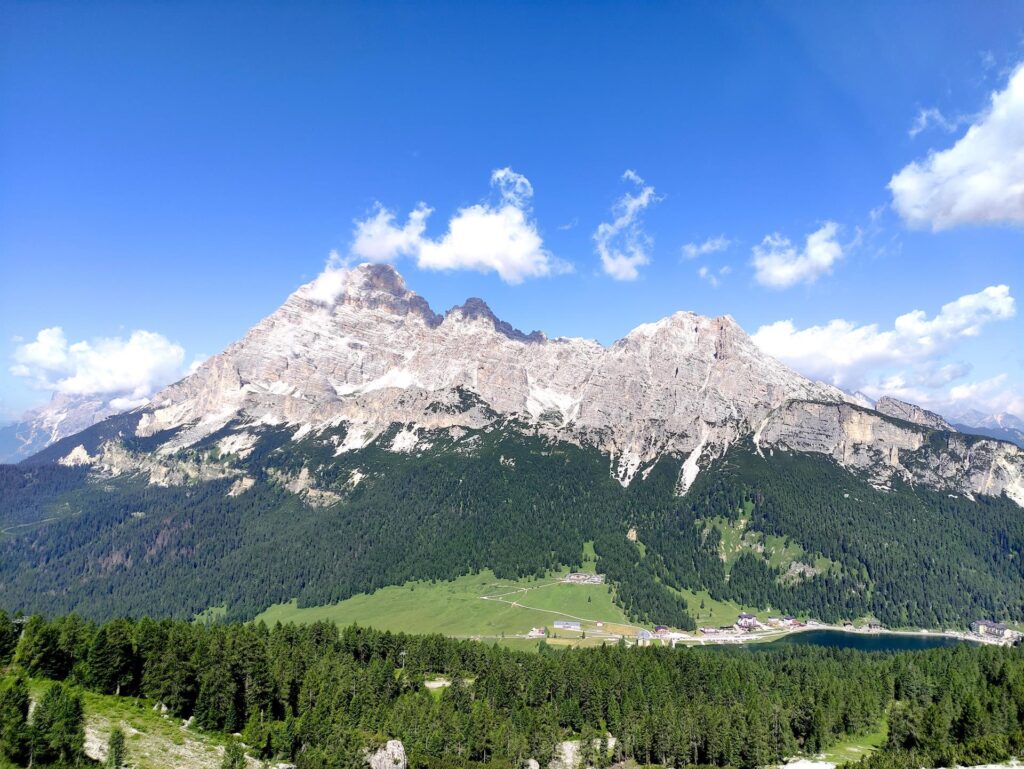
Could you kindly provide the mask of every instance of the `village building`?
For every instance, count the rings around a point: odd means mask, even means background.
[[[637,645],[643,647],[649,646],[653,637],[651,631],[642,628],[637,635]]]
[[[755,616],[747,613],[741,613],[738,618],[736,625],[744,630],[755,629],[759,626],[759,622]]]
[[[546,637],[546,629],[543,627],[533,627],[526,636],[529,638],[541,638]]]
[[[1005,638],[1009,637],[1011,632],[1005,624],[987,620],[977,620],[971,624],[971,631],[979,635],[998,638]]]

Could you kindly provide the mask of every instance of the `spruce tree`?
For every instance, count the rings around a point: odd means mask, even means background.
[[[32,751],[35,761],[45,763],[75,764],[84,756],[84,714],[81,695],[60,683],[54,683],[42,698],[33,714],[30,733]]]
[[[3,667],[10,663],[17,643],[19,634],[17,626],[5,610],[0,609],[0,667]]]
[[[28,746],[29,734],[28,718],[30,701],[27,680],[22,674],[0,683],[0,756],[12,762],[18,763],[24,756]]]
[[[125,733],[121,728],[115,727],[111,732],[108,742],[108,747],[106,765],[109,769],[122,769],[125,764],[126,754]]]

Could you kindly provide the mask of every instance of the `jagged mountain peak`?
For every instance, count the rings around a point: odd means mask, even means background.
[[[466,321],[482,321],[498,332],[508,337],[519,341],[530,342],[544,342],[547,337],[541,332],[536,330],[527,334],[514,327],[509,323],[498,318],[483,299],[476,297],[470,297],[461,305],[451,308],[445,315],[446,319]]]
[[[443,318],[433,311],[426,300],[408,288],[402,275],[390,264],[364,263],[354,267],[330,267],[309,283],[302,286],[291,295],[282,309],[295,309],[313,312],[321,309],[335,314],[339,308],[383,310],[400,315],[414,314],[422,318],[428,325],[437,326]]]

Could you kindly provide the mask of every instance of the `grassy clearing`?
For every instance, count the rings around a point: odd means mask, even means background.
[[[698,627],[720,627],[734,624],[741,612],[751,613],[762,620],[779,613],[752,607],[747,607],[732,601],[722,601],[713,599],[707,591],[677,590],[687,601],[691,614],[697,622]]]
[[[221,606],[210,607],[195,616],[193,621],[201,623],[210,623],[220,621],[226,616],[227,610],[226,604]]]
[[[597,573],[597,557],[592,540],[584,543],[583,549],[582,566],[581,571],[591,573]]]
[[[830,571],[837,564],[825,557],[813,558],[797,543],[790,539],[747,529],[749,518],[745,515],[734,521],[721,516],[705,518],[700,521],[706,531],[716,527],[721,534],[720,554],[728,573],[738,557],[745,551],[760,553],[772,568],[781,568],[784,572],[794,561],[810,565],[820,572]],[[749,513],[749,503],[745,503],[745,510]]]
[[[629,624],[622,610],[613,604],[611,591],[608,585],[574,585],[557,582],[565,572],[543,579],[499,580],[489,570],[446,583],[412,582],[402,586],[385,587],[370,594],[358,595],[339,603],[325,606],[299,608],[294,601],[270,607],[256,618],[267,623],[328,621],[343,626],[355,623],[395,632],[420,633],[441,633],[449,636],[494,639],[527,633],[531,627],[550,626],[557,619],[576,619]]]
[[[843,764],[857,761],[866,755],[876,750],[884,744],[888,736],[888,727],[887,718],[884,718],[875,730],[863,735],[848,738],[836,744],[822,754],[821,759],[838,764]]]
[[[136,769],[219,769],[227,737],[202,733],[184,728],[181,720],[171,716],[165,717],[155,710],[152,702],[141,699],[103,695],[82,691],[86,720],[86,752],[93,759],[105,758],[107,742],[112,729],[117,725],[125,732],[129,764]],[[30,684],[31,697],[37,701],[53,683],[43,680],[34,680]],[[250,760],[250,766],[259,766],[255,761]]]

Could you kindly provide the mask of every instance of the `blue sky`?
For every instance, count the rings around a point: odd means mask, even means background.
[[[0,37],[0,413],[9,417],[48,398],[52,389],[135,400],[235,339],[323,268],[328,256],[393,260],[410,285],[441,311],[475,294],[516,327],[613,341],[638,324],[683,309],[733,316],[767,348],[806,373],[875,395],[888,391],[935,406],[1024,411],[1024,322],[1015,300],[1024,287],[1024,124],[1024,13],[1021,3],[507,3],[122,3],[4,3]],[[421,202],[433,213],[408,221]]]

